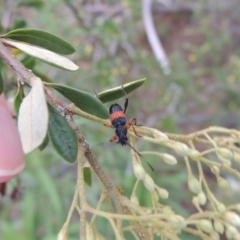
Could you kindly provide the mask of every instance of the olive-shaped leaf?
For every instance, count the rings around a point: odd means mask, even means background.
[[[39,147],[40,150],[43,151],[45,149],[49,142],[49,138],[48,134],[47,134],[43,142]]]
[[[39,77],[42,81],[50,83],[54,82],[44,74],[36,70],[32,70],[32,72],[33,72],[35,76]]]
[[[0,70],[0,95],[1,95],[4,89],[4,83],[1,72]]]
[[[21,61],[21,62],[26,68],[31,69],[35,66],[36,62],[36,59],[31,56],[26,55]]]
[[[17,29],[9,32],[1,36],[4,38],[12,39],[18,41],[28,43],[32,45],[38,46],[56,53],[64,55],[68,55],[73,53],[76,51],[75,50],[69,43],[62,39],[48,32],[36,29],[26,28],[22,28],[24,29]]]
[[[23,85],[19,85],[18,88],[18,90],[15,96],[13,106],[14,106],[14,110],[17,116],[19,113],[19,109],[24,97]]]
[[[96,116],[100,118],[106,119],[109,118],[109,114],[107,110],[103,104],[98,98],[91,94],[90,93],[79,90],[62,85],[61,85],[49,83],[46,85],[49,86],[55,89],[68,99],[71,101],[78,107],[82,110],[88,113]]]
[[[110,89],[107,90],[100,93],[98,93],[98,97],[103,103],[112,101],[120,98],[131,92],[142,85],[144,83],[145,79],[141,79],[139,80],[133,81],[129,83]]]
[[[78,69],[79,67],[67,58],[57,54],[53,52],[43,48],[31,45],[13,40],[6,39],[2,39],[3,43],[6,45],[14,47],[34,57],[51,65],[67,70],[74,71]]]
[[[45,97],[44,88],[42,81],[38,78],[32,78],[31,81],[32,86],[31,90],[28,94],[23,100],[20,106],[18,118],[18,127],[20,135],[24,153],[29,153],[36,148],[40,146],[43,142],[46,136],[48,127],[48,111]]]
[[[76,160],[77,156],[78,148],[77,138],[75,133],[64,118],[63,117],[56,109],[49,104],[48,103],[49,115],[49,130],[48,130],[51,141],[55,149],[60,155],[64,159],[69,162],[72,163]]]
[[[87,185],[91,187],[92,185],[92,179],[91,172],[91,168],[87,167],[84,167],[83,172],[84,170],[84,180]]]

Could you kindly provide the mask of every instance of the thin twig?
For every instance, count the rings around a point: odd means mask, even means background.
[[[78,157],[77,155],[78,161],[78,173],[77,190],[79,194],[80,204],[80,205],[82,212],[80,216],[80,233],[81,239],[87,239],[86,236],[87,227],[86,225],[87,221],[86,210],[85,212],[85,207],[87,204],[86,196],[85,191],[84,179],[83,164],[84,157],[85,151],[84,145],[79,143],[78,146]],[[74,121],[71,119],[70,117],[71,121]]]
[[[83,23],[84,22],[82,18],[80,17],[78,9],[68,0],[64,0],[66,4],[69,8],[77,20],[80,26],[84,28],[85,27]]]
[[[24,83],[24,81],[27,82],[30,86],[31,84],[31,79],[33,78],[37,78],[34,74],[22,65],[10,52],[4,45],[2,42],[1,37],[0,39],[0,55],[9,66],[16,72],[17,76],[21,76],[20,77]]]

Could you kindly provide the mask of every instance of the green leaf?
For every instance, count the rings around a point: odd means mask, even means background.
[[[3,43],[6,45],[14,47],[34,57],[51,65],[67,70],[74,71],[78,69],[79,67],[67,58],[57,54],[44,48],[38,47],[24,43],[13,40],[7,39],[2,39]]]
[[[75,50],[69,43],[62,39],[48,32],[36,29],[24,28],[22,29],[18,29],[11,31],[6,34],[2,35],[3,38],[13,39],[14,40],[23,42],[28,43],[32,45],[38,46],[56,53],[64,55],[68,55],[73,53],[76,51]]]
[[[3,92],[4,88],[4,83],[1,72],[0,70],[0,96]]]
[[[34,74],[35,75],[41,79],[42,81],[50,83],[53,83],[53,81],[44,74],[43,74],[40,72],[36,70],[32,70],[32,71]]]
[[[43,142],[39,147],[40,150],[43,151],[45,149],[49,142],[49,139],[48,134],[47,134]]]
[[[88,113],[96,116],[100,118],[106,119],[109,118],[109,114],[107,110],[100,100],[96,97],[87,92],[68,87],[63,85],[53,84],[52,85],[51,83],[46,85],[49,86],[55,89],[68,99],[71,101],[78,107],[82,110]]]
[[[120,98],[133,91],[142,85],[145,81],[145,79],[141,79],[139,80],[133,81],[129,83],[104,91],[100,93],[98,93],[98,97],[103,103],[112,101]]]
[[[18,90],[15,96],[13,106],[14,104],[14,110],[17,116],[18,116],[19,112],[20,106],[24,97],[23,85],[19,85],[18,88]]]
[[[84,169],[84,180],[86,184],[90,187],[92,186],[92,181],[91,172],[91,168],[87,167],[84,167],[83,171]]]
[[[35,66],[36,60],[35,62],[35,58],[32,57],[27,55],[27,56],[24,57],[21,61],[21,62],[26,68],[31,69]]]
[[[49,104],[48,103],[49,115],[49,136],[55,149],[60,155],[62,157],[67,161],[71,163],[75,162],[75,161],[77,157],[78,147],[76,134],[59,112],[53,107]]]

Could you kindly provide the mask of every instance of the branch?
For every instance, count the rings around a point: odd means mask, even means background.
[[[64,0],[64,1],[69,8],[70,9],[77,20],[79,24],[81,27],[85,27],[83,23],[83,20],[80,16],[77,8],[68,0]]]
[[[25,82],[27,82],[30,86],[31,84],[31,79],[33,78],[37,78],[33,73],[22,65],[21,62],[18,61],[4,45],[2,42],[1,37],[0,40],[0,55],[8,65],[10,65],[12,69],[16,72],[17,76],[21,78],[22,83]]]

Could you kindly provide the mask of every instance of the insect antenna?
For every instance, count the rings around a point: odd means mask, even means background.
[[[150,169],[154,172],[154,169],[148,161],[146,161],[146,159],[132,146],[127,142],[126,144],[133,150],[134,150],[134,151],[140,158],[146,162]]]

